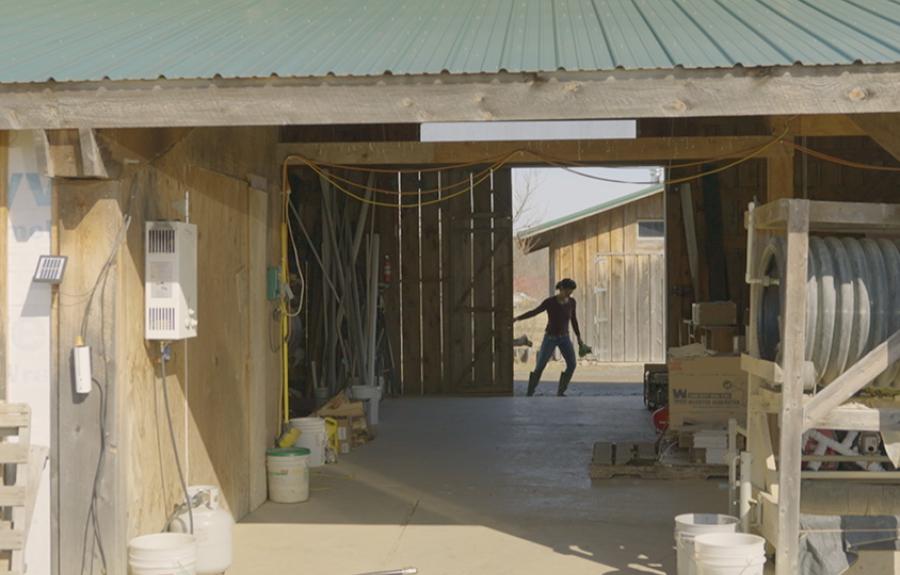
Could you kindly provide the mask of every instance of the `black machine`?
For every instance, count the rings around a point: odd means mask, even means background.
[[[645,364],[643,378],[643,393],[644,403],[648,410],[654,411],[661,407],[668,405],[668,373],[666,364]]]

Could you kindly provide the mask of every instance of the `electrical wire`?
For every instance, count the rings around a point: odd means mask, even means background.
[[[167,420],[173,453],[181,485],[183,491],[185,504],[188,509],[190,533],[194,535],[194,520],[190,496],[188,491],[186,479],[182,468],[177,445],[171,411],[167,386],[165,365],[166,365],[168,350],[168,345],[164,342],[160,343],[161,358],[161,381],[163,392]]]
[[[288,235],[294,256],[295,263],[300,280],[301,291],[300,292],[299,302],[296,310],[292,312],[290,309],[289,301],[285,298],[282,299],[282,311],[287,317],[291,318],[298,317],[302,311],[306,285],[305,278],[302,271],[302,267],[298,248],[295,239],[290,217],[287,217],[287,223]]]
[[[790,141],[784,141],[783,143],[802,153],[818,159],[846,167],[874,171],[892,172],[896,173],[900,172],[900,167],[896,166],[884,166],[869,164],[848,160],[827,154]]]
[[[108,408],[108,396],[100,382],[95,378],[91,379],[100,394],[99,418],[100,448],[92,485],[92,494],[88,514],[85,524],[83,540],[81,573],[85,572],[86,565],[87,543],[89,527],[93,527],[94,537],[94,542],[99,553],[102,566],[102,573],[108,573],[107,559],[102,540],[97,505],[99,490],[99,486],[105,464],[107,444],[106,431],[106,424]],[[91,574],[94,566],[91,566]]]
[[[289,155],[282,164],[283,180],[287,179],[287,168],[290,161],[298,159],[342,193],[360,202],[379,207],[396,208],[412,208],[416,209],[445,202],[469,192],[482,182],[491,177],[492,173],[507,163],[515,153],[527,153],[553,166],[565,169],[583,177],[617,183],[674,185],[692,181],[722,172],[753,159],[771,147],[782,141],[789,131],[790,127],[786,126],[783,132],[763,145],[749,151],[744,155],[721,166],[688,176],[665,180],[661,182],[638,182],[605,178],[580,172],[542,153],[522,148],[510,152],[498,158],[494,164],[484,171],[482,176],[472,181],[471,186],[456,192],[444,195],[436,199],[404,204],[369,199],[347,189],[338,182],[336,177],[321,167],[329,164],[315,162],[301,155]],[[704,164],[714,160],[702,161],[670,166],[669,170]],[[346,168],[363,172],[371,172],[377,170],[366,168]],[[466,165],[483,165],[485,160],[464,164]],[[390,170],[389,173],[403,173],[412,171],[408,170]],[[432,171],[447,170],[447,166],[440,168],[428,168]],[[418,173],[425,170],[411,170]]]

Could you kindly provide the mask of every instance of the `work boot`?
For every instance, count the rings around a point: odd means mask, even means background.
[[[565,393],[572,378],[573,374],[566,372],[562,372],[560,377],[557,395],[561,397],[565,396]]]
[[[529,380],[528,384],[527,395],[529,397],[533,396],[538,385],[539,381],[539,375],[533,372],[531,372],[529,376]]]

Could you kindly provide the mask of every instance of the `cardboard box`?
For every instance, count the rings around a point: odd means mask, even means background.
[[[692,304],[692,323],[696,326],[733,326],[737,324],[737,315],[736,304],[731,301],[720,301],[716,302],[696,302]]]
[[[746,422],[747,402],[747,374],[740,369],[740,356],[732,355],[719,355],[702,357],[687,357],[669,360],[669,407],[670,429],[678,430],[689,424],[714,424],[727,425],[729,418],[736,418],[741,425]]]
[[[699,334],[701,343],[707,349],[719,353],[731,354],[734,353],[734,338],[737,330],[736,326],[697,326],[696,330]]]

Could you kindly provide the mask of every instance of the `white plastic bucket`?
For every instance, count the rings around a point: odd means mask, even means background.
[[[131,540],[128,545],[128,554],[129,570],[132,575],[195,575],[197,547],[195,537],[189,534],[171,533],[161,533],[149,535],[139,536]]]
[[[221,497],[219,488],[212,485],[196,485],[188,487],[188,494],[192,501],[200,499],[200,503],[192,509],[195,539],[197,544],[196,571],[198,575],[214,575],[226,572],[231,566],[233,553],[232,549],[234,521],[230,513],[220,506]],[[191,523],[188,511],[184,508],[171,523],[169,531],[179,533],[189,533]]]
[[[324,466],[326,459],[326,452],[327,436],[324,419],[317,417],[306,417],[304,418],[296,418],[290,420],[290,425],[301,432],[294,445],[298,447],[304,448],[310,451],[308,467],[313,468]]]
[[[708,533],[736,533],[739,519],[733,516],[718,514],[704,514],[691,513],[675,516],[675,538],[677,553],[677,575],[695,575],[693,558],[694,554],[694,540],[697,536]]]
[[[708,533],[696,537],[694,541],[694,561],[697,575],[763,575],[766,561],[765,550],[765,540],[761,537],[752,534],[736,533]]]
[[[306,501],[309,497],[309,475],[307,466],[310,450],[303,448],[293,447],[289,448],[271,448],[267,450],[267,474],[269,499],[274,502],[281,503],[297,503]]]
[[[379,386],[360,385],[350,387],[353,398],[364,402],[367,415],[367,420],[369,424],[373,426],[378,425],[379,419],[379,404],[382,397],[382,390]]]

